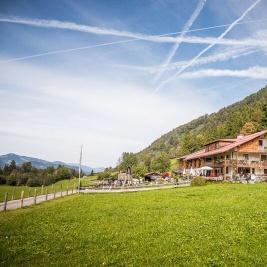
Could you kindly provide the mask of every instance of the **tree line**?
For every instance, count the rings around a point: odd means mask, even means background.
[[[138,157],[137,155],[131,152],[124,152],[120,158],[118,164],[118,170],[124,171],[128,169],[126,168],[130,168],[133,176],[136,177],[143,177],[146,173],[151,172],[157,172],[161,173],[166,172],[170,170],[170,160],[168,154],[164,152],[159,152],[153,159],[148,155],[143,158]]]
[[[146,173],[151,172],[157,172],[162,173],[170,171],[170,161],[169,156],[165,153],[158,153],[156,157],[153,160],[148,156],[144,159],[139,158],[135,153],[129,152],[123,152],[120,158],[119,158],[117,166],[114,168],[111,167],[107,168],[97,176],[99,180],[107,179],[108,178],[113,180],[117,179],[118,173],[119,171],[126,172],[129,167],[134,178],[143,178]]]
[[[61,180],[70,179],[78,176],[78,172],[74,169],[70,169],[64,166],[60,165],[56,167],[51,166],[44,169],[40,169],[33,167],[31,162],[25,162],[19,167],[13,159],[10,164],[5,164],[3,168],[0,168],[0,184],[5,184],[15,186],[25,185],[33,187],[34,186],[40,186],[42,185],[46,186],[52,184]]]

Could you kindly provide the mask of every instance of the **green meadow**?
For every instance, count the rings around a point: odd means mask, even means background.
[[[62,190],[65,191],[69,188],[69,190],[77,188],[78,184],[78,178],[74,178],[74,179],[63,180],[51,185],[45,186],[42,188],[41,186],[37,187],[20,186],[0,185],[0,202],[4,201],[5,194],[7,191],[8,195],[8,200],[11,200],[13,195],[13,199],[19,199],[21,195],[21,191],[24,191],[24,197],[27,197],[34,196],[35,190],[36,188],[37,192],[37,195],[44,194],[46,193],[46,188],[48,193],[53,193],[54,191],[58,192]],[[96,174],[95,176],[87,176],[81,179],[81,184],[85,186],[87,186],[97,179],[97,178]]]
[[[0,261],[2,266],[154,266],[267,266],[267,184],[248,185],[234,184],[213,184],[201,187],[193,187],[132,193],[127,193],[74,195],[43,203],[39,205],[0,214]]]

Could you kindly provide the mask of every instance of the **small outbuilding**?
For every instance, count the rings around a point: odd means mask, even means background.
[[[160,173],[155,172],[151,172],[146,174],[145,173],[144,177],[146,181],[154,181],[163,177],[162,176]]]

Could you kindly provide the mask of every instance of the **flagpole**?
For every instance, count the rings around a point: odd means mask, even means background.
[[[81,145],[80,155],[79,164],[79,176],[78,189],[78,193],[80,193],[80,189],[81,175],[81,167],[82,157],[82,153],[83,145]]]

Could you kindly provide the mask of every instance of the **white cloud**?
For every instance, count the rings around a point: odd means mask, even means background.
[[[95,166],[115,164],[117,159],[123,151],[137,151],[142,149],[162,134],[182,123],[203,113],[213,111],[214,107],[210,104],[204,103],[201,94],[195,94],[191,91],[189,86],[181,86],[181,90],[176,96],[180,103],[173,98],[164,95],[151,97],[150,92],[140,84],[135,84],[123,79],[115,81],[106,77],[101,81],[90,75],[86,76],[79,76],[79,71],[71,73],[57,67],[53,68],[46,68],[33,64],[27,64],[20,62],[14,62],[0,67],[0,80],[2,85],[0,92],[1,102],[0,113],[2,118],[0,127],[10,134],[2,135],[0,141],[1,153],[14,152],[26,155],[28,150],[34,155],[51,160],[59,159],[68,162],[72,162],[78,159],[79,146],[82,142],[85,147],[85,163]],[[189,106],[193,107],[184,114],[183,111]],[[24,138],[14,135],[19,134]]]
[[[255,66],[247,69],[241,70],[220,69],[201,69],[197,71],[193,72],[188,72],[184,73],[179,77],[186,79],[200,78],[211,77],[228,77],[245,78],[249,78],[267,80],[267,68]]]
[[[16,27],[12,33],[5,35],[5,45],[12,35],[12,48],[16,49],[17,55],[32,51],[52,51],[22,58],[19,60],[60,53],[60,55],[38,60],[11,62],[17,58],[2,57],[0,67],[0,104],[1,126],[0,153],[13,152],[35,156],[50,160],[62,160],[68,162],[78,162],[80,145],[84,144],[84,163],[94,166],[114,164],[122,151],[137,151],[144,148],[162,134],[183,123],[236,101],[262,86],[261,76],[266,75],[264,69],[247,69],[251,64],[265,65],[264,57],[258,61],[262,54],[257,54],[241,64],[237,60],[221,64],[223,69],[216,65],[210,69],[203,70],[201,75],[196,72],[184,73],[183,79],[178,79],[165,90],[156,95],[151,95],[151,77],[145,75],[150,72],[154,74],[161,70],[161,66],[155,66],[161,59],[164,46],[149,43],[176,43],[178,39],[169,35],[157,36],[89,26],[60,21],[37,20],[25,19],[25,26],[35,22],[37,27],[55,28],[83,32],[90,34],[117,36],[120,41],[80,47],[89,38],[91,43],[97,40],[90,35],[62,34],[62,40],[68,40],[64,46],[75,47],[71,49],[61,49],[54,51],[63,43],[56,39],[43,41],[43,37],[37,30],[25,37],[25,31],[20,32],[21,27]],[[233,35],[235,39],[217,39],[212,37],[184,36],[178,40],[189,44],[211,44],[216,41],[223,50],[197,59],[193,65],[198,66],[235,59],[256,52],[262,52],[267,46],[267,42],[264,34],[259,35],[247,34],[242,26],[241,35]],[[244,87],[242,82],[246,79],[224,79],[219,79],[216,90],[208,87],[216,85],[208,79],[196,80],[202,77],[226,77],[256,77],[255,84]],[[153,65],[152,67],[136,67],[145,70],[145,74],[112,67],[118,63]],[[189,63],[187,60],[167,65],[166,70],[175,70]],[[91,50],[89,48],[119,44],[125,42],[129,44],[107,49]],[[236,90],[225,97],[227,90],[241,81],[242,90]],[[191,32],[209,29],[226,27],[230,24],[226,24],[198,29],[188,30]],[[63,54],[80,49],[89,49],[83,53]],[[7,47],[4,55],[10,55],[15,51]],[[128,25],[124,25],[122,21],[117,28],[127,29]],[[186,55],[194,53],[189,45]],[[149,42],[134,42],[138,40],[144,40]],[[16,48],[20,43],[24,46]],[[224,23],[228,19],[221,19]]]

